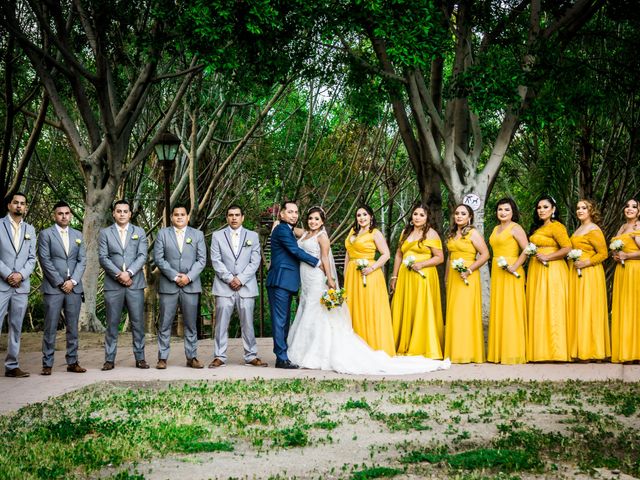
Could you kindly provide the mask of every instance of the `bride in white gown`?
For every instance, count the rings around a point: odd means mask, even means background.
[[[303,234],[298,241],[299,246],[307,252],[321,259],[327,277],[321,269],[312,267],[304,263],[300,264],[301,287],[298,308],[288,336],[288,355],[291,361],[301,367],[310,369],[333,370],[340,373],[394,375],[423,373],[450,368],[450,360],[432,360],[421,356],[403,357],[391,357],[383,351],[374,351],[353,331],[349,311],[346,304],[328,311],[320,302],[320,298],[328,288],[336,288],[337,279],[328,237],[323,225],[325,215],[321,207],[313,207],[308,211],[307,218],[309,231],[296,230],[296,234]]]

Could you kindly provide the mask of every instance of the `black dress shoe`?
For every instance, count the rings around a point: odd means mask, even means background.
[[[286,369],[297,369],[300,367],[289,360],[277,360],[276,363],[275,367],[277,368]]]

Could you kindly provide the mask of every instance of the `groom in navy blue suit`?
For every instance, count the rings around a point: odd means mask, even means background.
[[[287,354],[287,338],[289,329],[291,304],[292,297],[298,290],[300,286],[300,279],[299,266],[301,261],[315,267],[320,265],[319,259],[307,253],[299,247],[293,232],[293,228],[297,223],[299,214],[297,204],[292,201],[286,201],[280,206],[280,222],[271,233],[271,263],[267,277],[267,288],[270,307],[274,345],[274,352],[276,356],[276,368],[295,369],[299,367],[289,361]]]

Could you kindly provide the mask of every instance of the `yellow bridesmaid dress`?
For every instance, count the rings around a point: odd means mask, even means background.
[[[512,234],[512,229],[516,224],[511,222],[502,232],[498,232],[499,226],[495,227],[489,240],[493,253],[491,280],[490,311],[487,360],[494,363],[511,364],[517,364],[526,363],[527,359],[526,351],[527,339],[527,310],[525,292],[525,274],[522,266],[517,269],[520,278],[496,265],[499,257],[504,257],[509,265],[513,265],[517,260],[520,254],[520,247]]]
[[[611,361],[617,363],[635,361],[640,360],[640,259],[626,259],[624,266],[618,263],[615,270],[612,301],[612,320],[611,325],[612,347]],[[638,252],[639,248],[634,239],[640,237],[640,229],[616,237],[612,240],[621,239],[624,243],[623,251],[627,253]]]
[[[357,269],[356,261],[360,259],[368,260],[370,266],[374,263],[377,250],[374,239],[374,230],[355,237],[353,242],[354,230],[350,231],[345,241],[345,246],[349,256],[349,261],[345,273],[345,286],[348,306],[352,320],[353,329],[373,350],[382,350],[392,357],[396,354],[393,336],[391,313],[388,297],[388,293],[382,269],[377,269],[366,277],[366,288],[364,284],[362,274]]]
[[[458,239],[450,238],[447,242],[447,247],[449,251],[447,283],[447,303],[445,337],[445,357],[450,359],[452,363],[481,363],[485,361],[484,350],[484,342],[482,320],[482,305],[480,272],[474,272],[467,279],[469,285],[465,284],[459,273],[451,268],[452,261],[462,258],[468,268],[475,260],[477,253],[469,234]]]
[[[529,267],[526,286],[527,292],[527,310],[528,324],[527,355],[529,361],[569,361],[568,326],[568,268],[564,259],[550,261],[546,267],[536,259],[532,257],[529,261]],[[539,253],[550,254],[562,248],[571,247],[571,243],[564,225],[554,221],[537,229],[530,237],[530,242],[536,244]]]
[[[583,253],[579,260],[590,260],[593,266],[581,269],[582,276],[579,277],[573,261],[569,261],[569,304],[568,333],[571,358],[583,360],[596,359],[603,359],[611,355],[605,274],[602,262],[609,256],[605,237],[600,229],[594,229],[583,235],[571,235],[572,249],[580,249]]]
[[[433,359],[443,359],[443,323],[440,292],[440,286],[437,269],[433,266],[421,269],[422,277],[419,273],[409,269],[403,264],[399,269],[392,305],[393,330],[397,355],[421,355]],[[403,242],[401,248],[403,256],[403,261],[409,256],[414,256],[416,263],[428,260],[432,257],[431,247],[442,250],[442,242],[438,239],[428,239],[421,241]]]

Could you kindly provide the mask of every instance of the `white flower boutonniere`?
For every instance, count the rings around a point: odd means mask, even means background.
[[[24,237],[24,240],[30,240],[31,238],[30,234],[26,233]]]
[[[76,239],[75,241],[77,245],[81,245],[82,241],[81,239]]]
[[[185,241],[187,243],[185,244],[190,244],[192,243],[192,239],[189,237],[187,237]]]
[[[249,247],[251,247],[253,244],[254,243],[250,240],[246,240],[244,246]]]
[[[132,240],[137,240],[139,239],[139,235],[138,234],[134,234],[133,236],[132,234]]]

